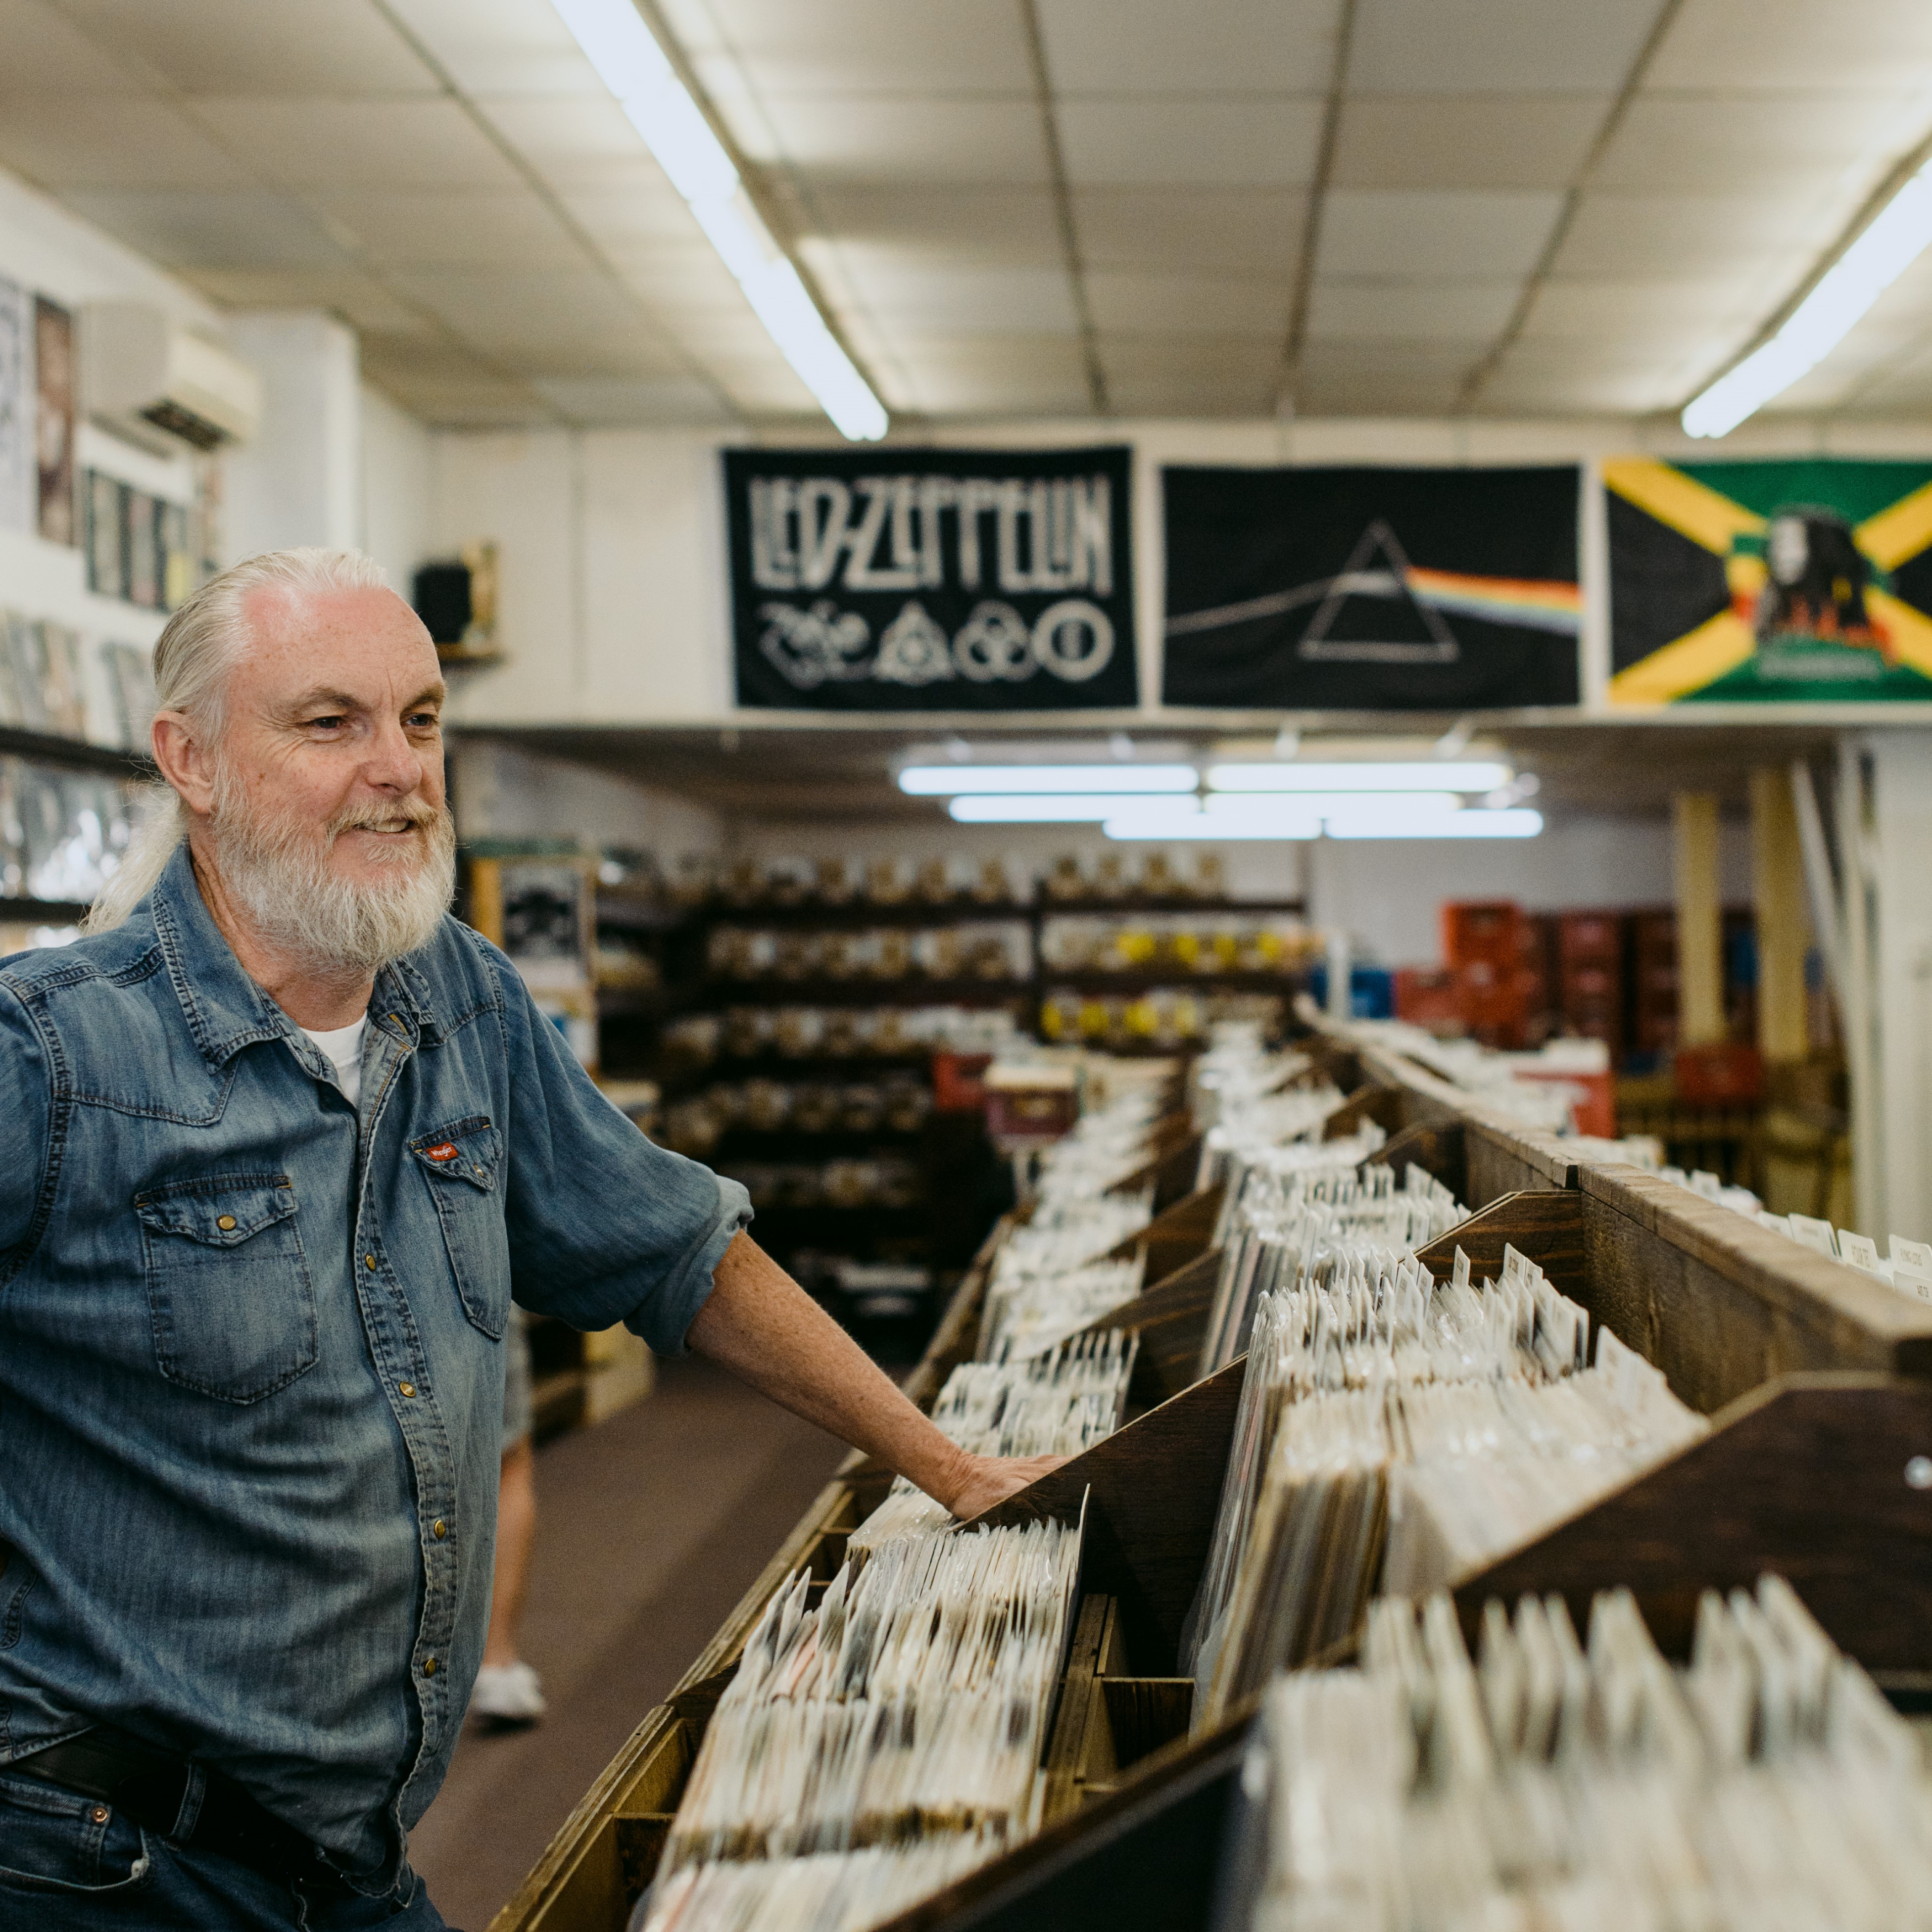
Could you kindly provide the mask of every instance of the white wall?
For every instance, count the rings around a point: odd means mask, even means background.
[[[363,386],[359,392],[360,494],[356,544],[383,566],[398,592],[408,598],[415,570],[432,554],[435,446],[431,431],[379,392]]]
[[[224,328],[218,314],[182,284],[4,171],[0,171],[0,275],[74,312],[89,301],[138,300],[158,305],[184,326],[219,340]],[[119,734],[94,644],[106,640],[149,646],[165,620],[161,616],[87,591],[83,550],[45,542],[31,531],[0,528],[0,605],[74,627],[87,639],[90,735],[112,742]],[[83,422],[77,434],[76,476],[93,467],[167,500],[188,503],[194,496],[193,472],[187,457],[160,458]]]
[[[464,838],[575,839],[592,846],[628,845],[651,850],[668,869],[685,854],[717,854],[726,844],[726,829],[718,815],[703,806],[599,770],[529,752],[519,747],[486,740],[460,742],[455,751],[451,783]]]
[[[505,642],[512,661],[467,688],[459,713],[468,722],[713,723],[732,716],[723,503],[716,431],[554,431],[437,434],[434,536],[446,551],[470,538],[492,537],[500,543]],[[1167,463],[1401,462],[1486,464],[1583,460],[1635,451],[1678,457],[1701,448],[1656,422],[1602,418],[1561,422],[1405,421],[1027,422],[948,426],[937,441],[956,447],[1034,447],[1128,442],[1135,448],[1137,614],[1143,673],[1143,716],[1158,712],[1158,648],[1164,608],[1158,471]],[[1932,445],[1932,422],[1902,422],[1847,426],[1774,417],[1748,424],[1726,441],[1726,458],[1777,454],[1921,454]],[[1600,518],[1586,513],[1582,534],[1590,598],[1583,637],[1587,699],[1600,701],[1609,664]],[[853,716],[842,723],[894,728],[894,718]],[[744,722],[786,722],[783,713],[746,713]]]

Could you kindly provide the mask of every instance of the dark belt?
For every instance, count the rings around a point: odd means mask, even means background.
[[[1,1767],[0,1774],[26,1776],[110,1805],[170,1844],[226,1856],[277,1881],[296,1885],[318,1894],[346,1894],[350,1889],[327,1863],[319,1846],[263,1808],[236,1783],[220,1772],[161,1752],[110,1726],[98,1726]],[[200,1801],[179,1830],[191,1780],[198,1770],[203,1781]]]

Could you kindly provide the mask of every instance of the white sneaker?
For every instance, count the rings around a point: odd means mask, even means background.
[[[527,1663],[520,1660],[507,1666],[483,1667],[477,1675],[469,1708],[470,1714],[496,1728],[521,1727],[535,1724],[544,1717],[547,1708],[536,1672]]]

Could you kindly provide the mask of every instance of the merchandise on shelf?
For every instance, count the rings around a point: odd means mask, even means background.
[[[83,904],[93,898],[116,869],[132,836],[134,818],[128,786],[122,781],[90,773],[62,770],[32,761],[0,756],[0,898],[26,898],[55,904]]]

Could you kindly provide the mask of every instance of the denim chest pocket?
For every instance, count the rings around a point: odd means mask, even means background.
[[[462,1305],[472,1324],[492,1339],[500,1339],[506,1329],[510,1304],[509,1252],[500,1184],[502,1136],[487,1116],[470,1117],[424,1135],[409,1144],[434,1202]]]
[[[293,1186],[286,1174],[241,1174],[206,1177],[153,1189],[136,1197],[135,1207],[142,1228],[151,1324],[158,1367],[170,1381],[230,1402],[252,1403],[287,1386],[314,1366],[320,1349],[312,1286],[300,1237]]]

